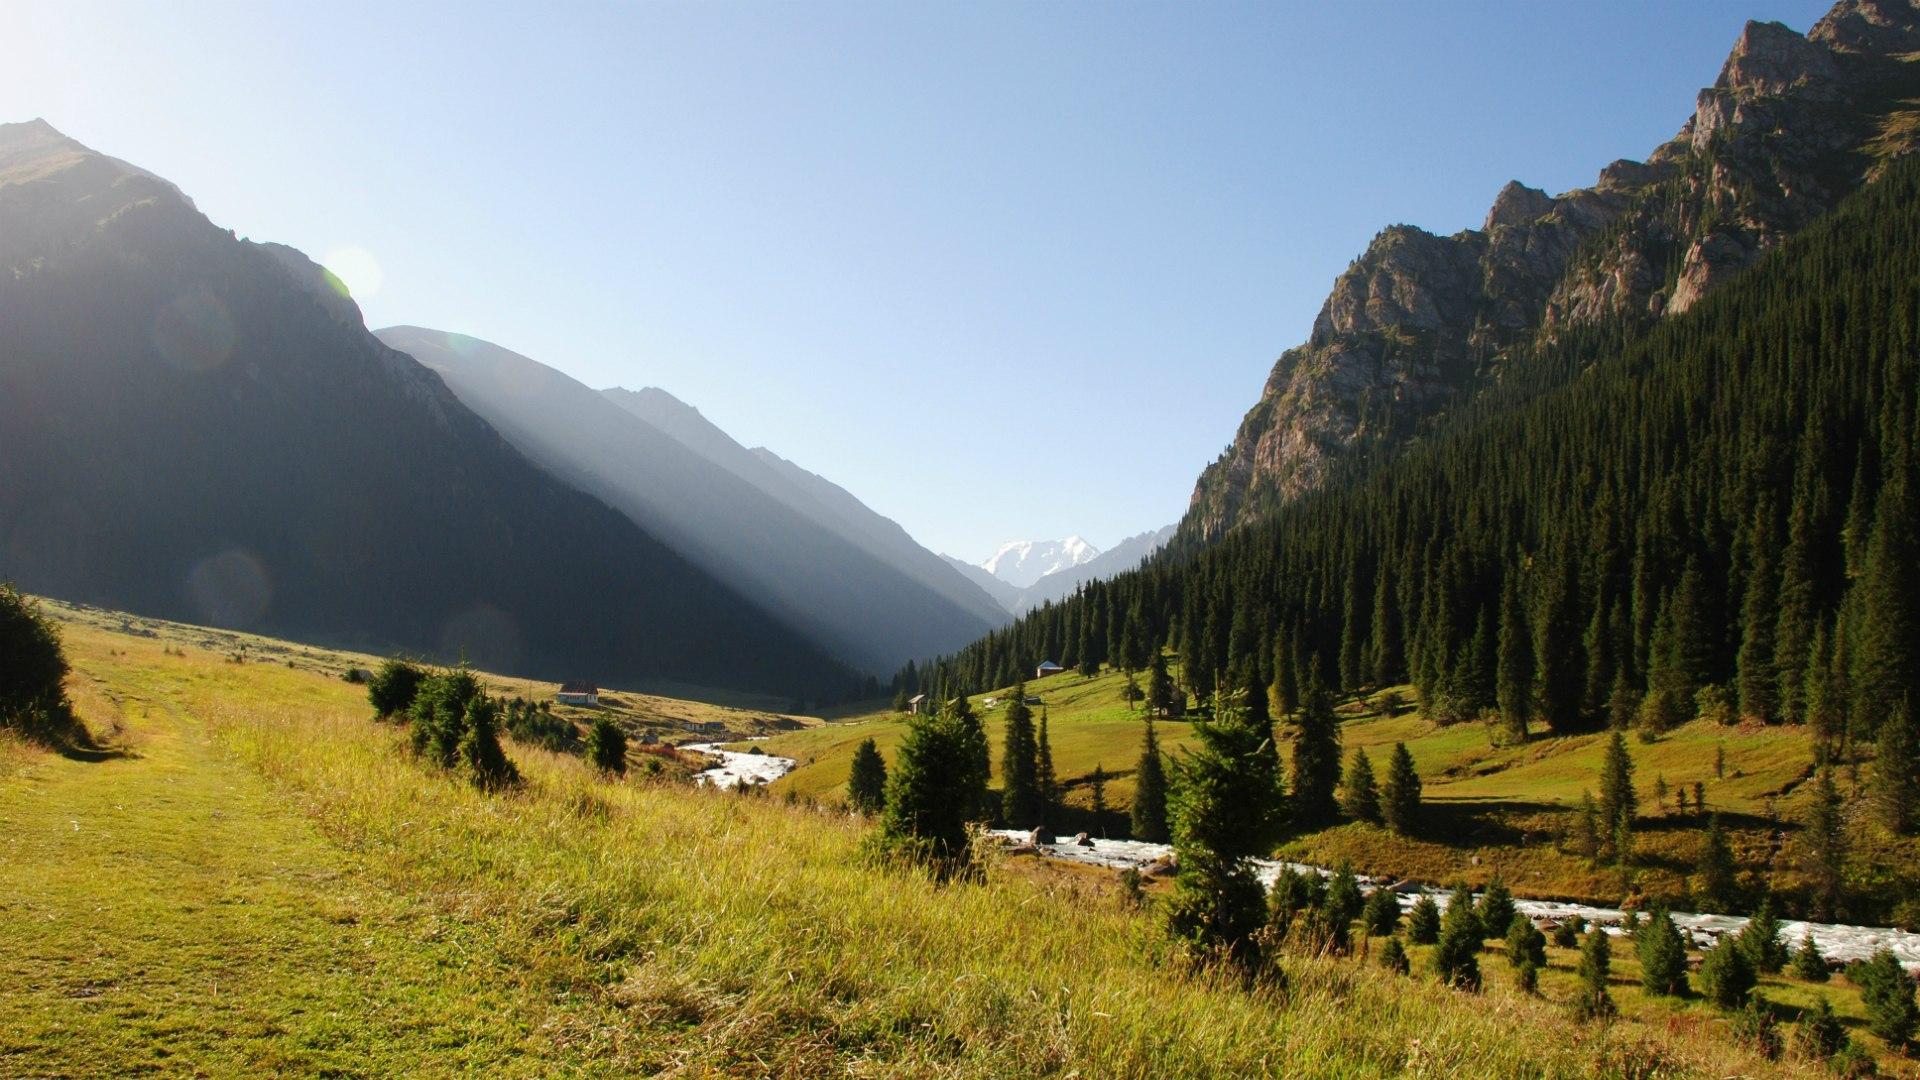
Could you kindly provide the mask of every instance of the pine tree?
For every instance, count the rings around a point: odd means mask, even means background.
[[[491,791],[518,785],[520,778],[517,768],[505,754],[498,737],[500,709],[497,702],[483,693],[476,693],[467,704],[457,753],[465,765],[470,779],[476,786]]]
[[[1846,842],[1843,828],[1840,798],[1833,781],[1831,768],[1823,766],[1818,770],[1805,828],[1805,869],[1810,882],[1814,912],[1818,918],[1829,919],[1837,917],[1841,907],[1841,895]]]
[[[1504,937],[1517,917],[1513,897],[1500,874],[1496,871],[1482,894],[1476,910],[1476,914],[1482,927],[1482,936],[1486,938]]]
[[[1759,974],[1773,974],[1781,971],[1789,958],[1788,948],[1780,937],[1780,923],[1771,897],[1764,897],[1746,924],[1734,938],[1745,953],[1753,969]]]
[[[1889,464],[1888,478],[1879,495],[1863,571],[1847,600],[1856,617],[1849,640],[1852,656],[1850,683],[1857,729],[1870,737],[1883,719],[1901,708],[1902,699],[1920,684],[1920,527],[1920,494],[1911,478],[1910,455],[1903,447]]]
[[[1546,937],[1528,918],[1513,918],[1504,933],[1507,955],[1510,965],[1517,969],[1530,965],[1537,970],[1547,966]]]
[[[1637,808],[1637,797],[1632,784],[1633,763],[1620,733],[1616,730],[1610,737],[1603,761],[1598,806],[1602,836],[1608,843],[1608,853],[1617,861],[1623,856],[1618,838],[1622,833],[1630,831]]]
[[[1408,912],[1407,931],[1408,940],[1415,944],[1432,944],[1438,941],[1441,923],[1440,910],[1432,895],[1423,893]]]
[[[1059,784],[1051,752],[1048,713],[1043,704],[1040,716],[1036,753],[1035,784],[1042,800],[1043,816],[1050,817],[1055,814],[1061,805]]]
[[[1794,977],[1809,982],[1827,982],[1830,976],[1827,965],[1810,930],[1803,932],[1802,941],[1793,954],[1791,970]]]
[[[427,676],[424,670],[417,665],[401,657],[393,657],[386,660],[368,683],[368,698],[379,718],[387,718],[406,713],[410,708],[421,684]]]
[[[1014,684],[1006,709],[1003,739],[1001,816],[1011,827],[1026,828],[1043,823],[1047,815],[1047,807],[1039,786],[1037,757],[1038,749],[1031,709],[1026,703],[1027,692],[1024,681]]]
[[[1664,908],[1655,907],[1650,914],[1647,923],[1633,935],[1640,963],[1643,986],[1648,993],[1671,996],[1684,996],[1688,993],[1686,945],[1677,928]]]
[[[1131,812],[1131,828],[1133,839],[1161,844],[1168,839],[1166,775],[1153,722],[1150,717],[1146,724],[1142,750],[1135,772],[1135,790]]]
[[[1292,715],[1299,707],[1299,686],[1294,655],[1289,637],[1277,632],[1274,636],[1274,651],[1273,660],[1274,680],[1271,690],[1271,702],[1274,715],[1285,718]]]
[[[1541,719],[1556,733],[1575,731],[1581,725],[1587,675],[1586,670],[1587,654],[1584,649],[1580,624],[1580,585],[1576,563],[1572,557],[1563,554],[1556,558],[1557,566],[1549,573],[1542,615],[1538,656],[1538,689]]]
[[[1335,954],[1345,954],[1350,948],[1352,921],[1361,914],[1363,905],[1356,878],[1349,863],[1342,862],[1329,880],[1326,896],[1322,908],[1323,921],[1326,933],[1326,950]]]
[[[1396,743],[1381,799],[1381,810],[1384,821],[1393,831],[1402,835],[1412,835],[1417,829],[1420,809],[1422,785],[1411,756],[1404,743]]]
[[[1736,664],[1739,714],[1768,723],[1778,720],[1778,673],[1775,660],[1775,641],[1778,630],[1778,538],[1774,528],[1771,503],[1763,500],[1754,513],[1747,587],[1741,614],[1742,634]]]
[[[1801,699],[1804,703],[1803,717],[1818,744],[1829,751],[1836,747],[1845,730],[1846,717],[1841,693],[1835,676],[1837,664],[1832,643],[1824,624],[1816,627],[1807,658],[1807,667],[1803,675]]]
[[[1368,935],[1385,937],[1394,934],[1398,927],[1401,916],[1401,911],[1397,895],[1389,888],[1377,887],[1368,896],[1361,915],[1362,922]]]
[[[1795,1037],[1795,1047],[1801,1056],[1816,1062],[1824,1062],[1835,1057],[1849,1042],[1846,1028],[1834,1013],[1830,1003],[1823,995],[1813,1009],[1803,1013]],[[1842,1075],[1857,1075],[1844,1070],[1836,1069]]]
[[[849,804],[859,813],[870,817],[884,808],[887,770],[874,738],[870,737],[860,743],[852,757],[848,785]]]
[[[1728,844],[1719,814],[1710,815],[1703,847],[1696,871],[1694,892],[1702,911],[1724,911],[1732,906],[1735,869],[1732,852]]]
[[[1365,751],[1361,749],[1356,751],[1347,768],[1342,787],[1342,806],[1347,815],[1354,820],[1378,824],[1382,819],[1380,798],[1370,761]]]
[[[1877,742],[1874,779],[1874,800],[1878,815],[1887,829],[1899,834],[1913,832],[1920,815],[1920,731],[1916,731],[1912,699],[1909,695],[1881,723]]]
[[[1294,823],[1299,827],[1311,828],[1333,821],[1338,809],[1335,796],[1341,765],[1339,724],[1329,697],[1320,687],[1317,680],[1310,683],[1299,718],[1297,735],[1292,748],[1293,793],[1292,814]]]
[[[1578,972],[1581,988],[1575,1004],[1577,1014],[1586,1019],[1605,1019],[1617,1012],[1608,989],[1610,970],[1610,945],[1607,933],[1596,925],[1587,932],[1582,941]]]
[[[624,731],[607,716],[601,715],[595,718],[589,730],[585,746],[586,758],[591,765],[602,772],[613,774],[624,774],[626,770],[627,739]]]
[[[1485,932],[1474,910],[1470,890],[1463,882],[1453,892],[1442,919],[1439,937],[1433,957],[1434,972],[1443,984],[1456,988],[1477,991],[1482,983],[1477,958]]]
[[[1869,1030],[1895,1048],[1903,1048],[1912,1036],[1920,1016],[1915,1003],[1915,985],[1893,953],[1883,947],[1867,961],[1857,963],[1848,970],[1849,978],[1860,987],[1862,1001],[1867,1013]]]
[[[1231,702],[1213,721],[1197,721],[1192,728],[1198,745],[1175,761],[1169,809],[1177,869],[1174,892],[1166,912],[1172,936],[1196,948],[1250,967],[1259,957],[1255,936],[1265,919],[1263,892],[1249,861],[1269,851],[1284,823],[1284,797],[1280,766],[1270,729],[1246,722],[1244,711]]]
[[[1600,817],[1591,793],[1583,790],[1581,809],[1577,813],[1574,840],[1577,853],[1592,863],[1596,863],[1603,851],[1604,840],[1600,827]]]
[[[1728,1011],[1744,1007],[1757,982],[1757,976],[1749,954],[1733,939],[1724,939],[1705,953],[1699,971],[1700,986],[1704,996],[1718,1008]]]
[[[1101,823],[1108,809],[1105,798],[1105,788],[1107,776],[1102,765],[1097,762],[1094,770],[1089,774],[1088,783],[1090,795],[1090,810],[1097,826]]]
[[[1380,954],[1380,963],[1383,968],[1398,975],[1407,975],[1411,969],[1410,961],[1404,948],[1397,937],[1389,937],[1383,944]]]
[[[885,804],[881,820],[881,834],[896,851],[948,868],[964,862],[968,853],[967,827],[986,805],[989,775],[987,738],[978,720],[965,705],[966,699],[958,696],[935,714],[912,717],[895,753],[895,762],[887,779]]]
[[[1501,595],[1498,651],[1497,700],[1504,730],[1515,741],[1525,741],[1533,710],[1535,666],[1531,632],[1520,595],[1517,574],[1509,573],[1504,581]]]
[[[1162,650],[1154,649],[1149,666],[1149,674],[1146,697],[1149,712],[1153,715],[1167,715],[1172,705],[1174,689],[1169,673],[1165,654]]]

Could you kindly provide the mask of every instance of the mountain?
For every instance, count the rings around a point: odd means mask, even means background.
[[[1003,545],[990,557],[979,565],[994,577],[1018,588],[1026,588],[1048,574],[1085,563],[1098,555],[1100,550],[1077,535],[1059,541],[1011,541]]]
[[[637,396],[644,415],[627,406],[636,399],[622,392],[609,396],[520,354],[480,339],[417,327],[399,326],[380,330],[380,339],[438,372],[452,392],[533,461],[619,510],[677,552],[844,660],[867,671],[888,671],[909,659],[946,652],[997,625],[1001,618],[983,594],[966,606],[822,523],[833,514],[815,496],[799,494],[786,472],[741,447],[685,406],[660,393]],[[970,587],[937,565],[931,569],[951,581],[950,591],[965,598]],[[787,497],[774,497],[762,485],[782,487]],[[894,546],[912,544],[901,532]]]
[[[1281,355],[1227,449],[1198,479],[1180,534],[1184,542],[1217,538],[1323,486],[1344,470],[1370,468],[1491,389],[1539,378],[1514,363],[1528,346],[1619,318],[1648,322],[1682,313],[1826,212],[1896,157],[1920,144],[1920,79],[1905,55],[1920,50],[1912,0],[1842,0],[1804,36],[1778,23],[1748,23],[1713,85],[1703,90],[1678,134],[1640,162],[1621,160],[1603,168],[1595,185],[1554,196],[1513,181],[1497,195],[1482,227],[1442,237],[1408,225],[1390,226],[1337,280],[1306,343]]]
[[[1084,582],[1106,579],[1137,568],[1141,561],[1167,544],[1175,534],[1178,526],[1170,525],[1160,529],[1131,536],[1097,555],[1050,572],[1022,591],[1012,610],[1016,615],[1050,601],[1059,601],[1069,596]]]
[[[1020,601],[1024,591],[996,577],[981,566],[944,554],[939,557],[953,569],[984,592],[1008,613],[1015,613],[1022,609]]]
[[[852,672],[612,509],[538,468],[449,392],[439,376],[370,335],[340,283],[292,248],[244,241],[210,223],[172,184],[87,148],[37,121],[0,126],[0,575],[32,591],[149,614],[381,650],[401,649],[549,678],[574,676],[645,685],[663,681],[813,697],[842,697],[858,685]]]
[[[824,528],[978,618],[995,624],[1005,619],[1000,607],[967,576],[956,574],[944,559],[919,545],[899,524],[875,512],[844,488],[762,447],[747,449],[703,417],[697,410],[657,387],[637,391],[613,388],[601,391],[610,400]]]

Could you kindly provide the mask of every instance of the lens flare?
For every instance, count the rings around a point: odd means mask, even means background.
[[[231,357],[236,341],[235,330],[227,308],[219,298],[203,287],[180,295],[161,307],[156,314],[151,340],[157,354],[169,365],[183,372],[205,372],[221,366]]]
[[[377,295],[384,281],[384,274],[376,258],[364,248],[348,247],[335,250],[327,254],[322,261],[322,266],[338,280],[352,299],[363,300]]]

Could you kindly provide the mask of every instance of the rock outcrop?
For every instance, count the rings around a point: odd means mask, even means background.
[[[1525,347],[1579,325],[1615,318],[1652,319],[1683,311],[1875,176],[1884,162],[1919,144],[1920,0],[1843,0],[1804,36],[1778,23],[1749,23],[1677,135],[1641,161],[1615,161],[1602,169],[1594,186],[1552,196],[1514,180],[1498,193],[1481,228],[1443,237],[1406,225],[1389,226],[1336,281],[1307,342],[1282,355],[1225,453],[1202,473],[1180,530],[1180,542],[1211,540],[1328,482],[1343,465],[1374,463],[1500,377]]]

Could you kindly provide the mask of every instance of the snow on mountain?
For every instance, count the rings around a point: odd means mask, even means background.
[[[1100,554],[1099,549],[1079,536],[1071,536],[1063,540],[1035,541],[1026,540],[1012,541],[1002,545],[995,554],[979,565],[995,577],[1019,588],[1026,588],[1048,574],[1088,562]]]

